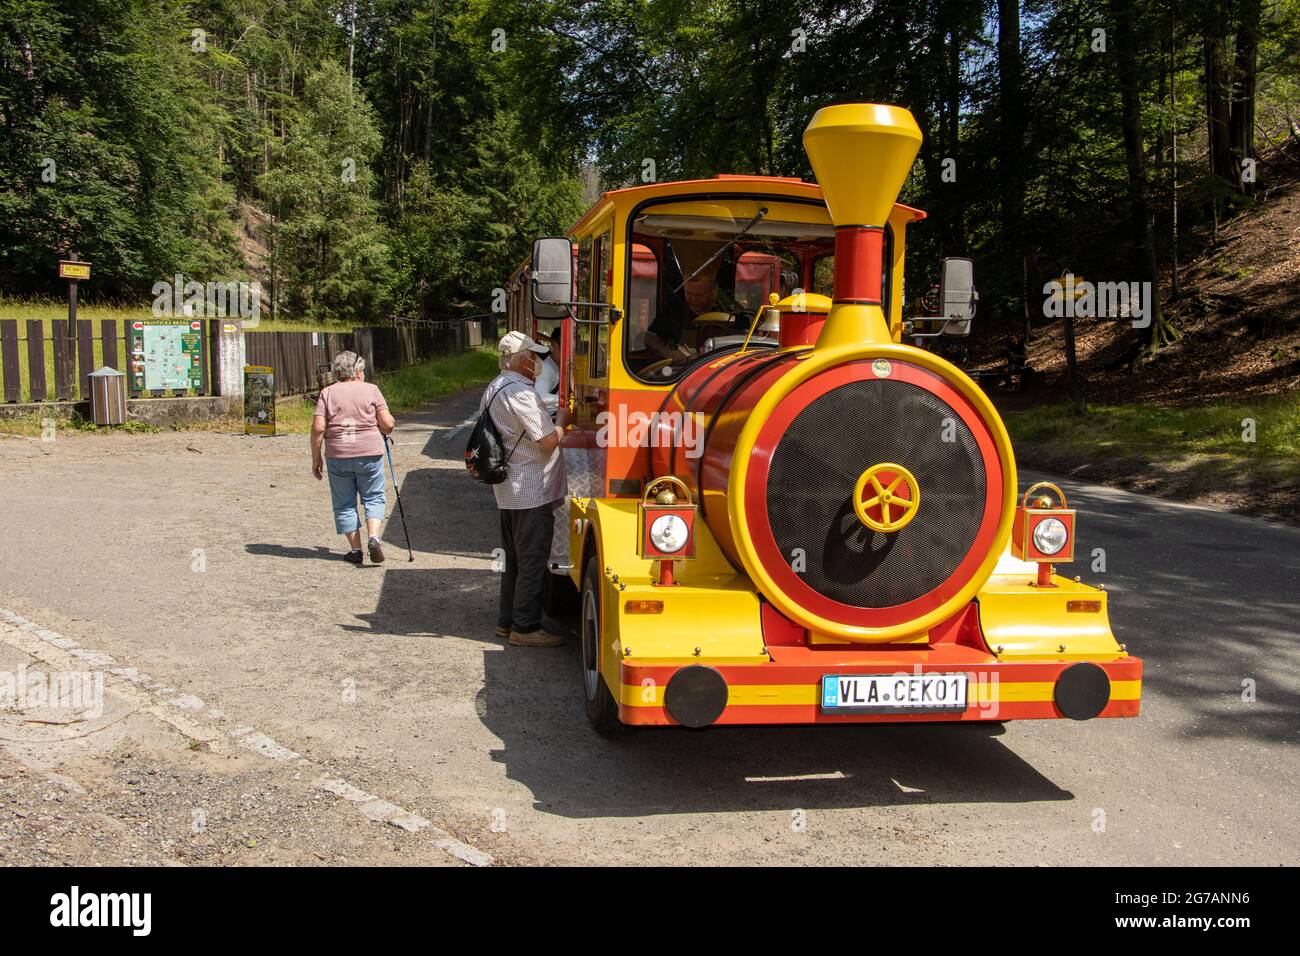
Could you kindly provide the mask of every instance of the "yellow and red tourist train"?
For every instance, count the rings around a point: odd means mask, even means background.
[[[985,393],[957,367],[911,342],[916,335],[968,332],[976,301],[967,260],[945,260],[938,316],[902,318],[906,231],[925,214],[895,201],[922,139],[911,113],[893,106],[848,103],[817,111],[803,137],[817,182],[744,175],[652,184],[607,192],[564,236],[540,239],[508,286],[508,324],[529,333],[560,331],[561,395],[575,416],[562,444],[570,485],[550,564],[557,582],[578,595],[585,708],[596,728],[609,733],[622,726],[960,721],[1137,716],[1143,666],[1111,634],[1105,591],[1054,573],[1073,556],[1076,516],[1057,487],[1044,483],[1021,494],[1008,432]]]

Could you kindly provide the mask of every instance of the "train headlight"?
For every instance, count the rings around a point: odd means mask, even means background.
[[[1062,551],[1068,542],[1069,534],[1065,524],[1059,519],[1054,517],[1047,517],[1037,522],[1033,528],[1032,537],[1034,546],[1044,555],[1053,556]]]
[[[664,476],[652,480],[648,483],[639,506],[637,557],[650,560],[657,560],[659,565],[657,586],[666,587],[675,586],[673,567],[675,561],[694,558],[695,554],[694,534],[698,510],[685,483],[673,476]]]
[[[664,553],[675,553],[681,550],[686,544],[689,537],[689,530],[682,518],[675,514],[664,514],[654,519],[651,524],[649,532],[651,541],[658,550]]]
[[[1033,584],[1037,587],[1053,587],[1052,578],[1054,565],[1073,560],[1076,511],[1067,505],[1064,494],[1051,482],[1038,482],[1026,491],[1015,514],[1012,531],[1011,552],[1016,559],[1038,563],[1038,578]],[[1042,488],[1052,493],[1034,496]]]

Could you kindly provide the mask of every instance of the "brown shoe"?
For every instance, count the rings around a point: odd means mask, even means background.
[[[552,634],[544,630],[541,629],[523,633],[516,631],[511,631],[509,638],[510,644],[517,646],[528,646],[547,647],[561,645],[564,639],[559,635]]]
[[[495,628],[495,635],[499,638],[505,639],[510,637],[512,629],[508,626],[497,625]]]

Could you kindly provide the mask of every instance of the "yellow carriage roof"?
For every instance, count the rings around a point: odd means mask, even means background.
[[[822,200],[822,192],[819,184],[807,182],[795,177],[782,177],[720,174],[713,178],[672,181],[633,186],[604,192],[601,197],[567,232],[576,233],[593,220],[600,218],[614,205],[631,208],[649,197],[682,195],[696,193],[702,190],[743,193],[757,190],[769,195]],[[927,218],[924,211],[899,203],[894,203],[895,212],[902,211],[908,214],[906,221],[915,222]]]

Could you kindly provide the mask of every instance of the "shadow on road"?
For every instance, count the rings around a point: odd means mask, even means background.
[[[287,546],[267,543],[250,543],[245,546],[246,552],[253,555],[288,558],[292,559],[343,560],[343,552],[320,546],[312,548]]]
[[[1067,572],[1109,589],[1111,622],[1117,638],[1144,661],[1144,711],[1150,713],[1152,704],[1186,712],[1177,724],[1178,737],[1226,738],[1272,744],[1294,743],[1300,740],[1300,689],[1292,677],[1300,667],[1300,643],[1295,637],[1300,616],[1300,529],[1266,521],[1173,505],[1158,499],[1061,481],[1072,503],[1079,508],[1078,560]]]
[[[678,728],[644,728],[609,741],[589,727],[582,705],[579,655],[575,641],[555,649],[505,647],[484,652],[484,685],[476,700],[482,721],[502,741],[491,757],[504,766],[507,776],[530,789],[536,810],[572,818],[694,813],[846,808],[911,804],[1006,803],[1065,800],[1073,798],[996,739],[997,728],[950,725],[914,726],[724,727],[695,731]]]

